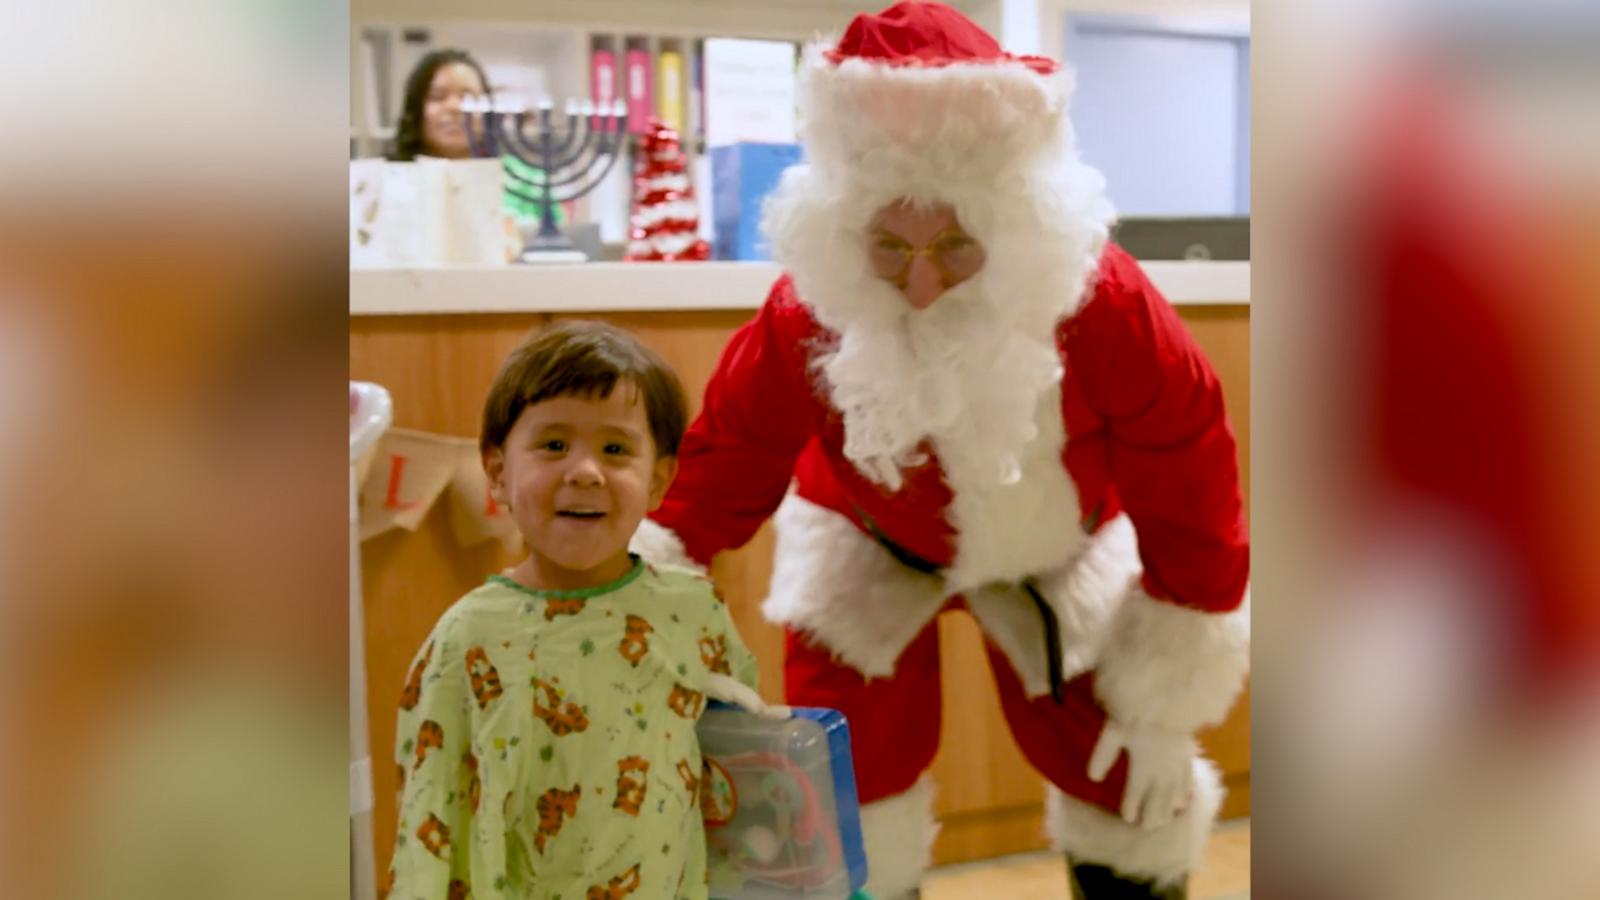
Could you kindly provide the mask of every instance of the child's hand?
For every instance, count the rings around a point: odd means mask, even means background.
[[[791,717],[790,707],[783,705],[770,705],[765,703],[754,689],[730,676],[718,674],[711,674],[705,686],[705,694],[711,698],[739,706],[747,711],[766,717],[781,720],[785,720]]]

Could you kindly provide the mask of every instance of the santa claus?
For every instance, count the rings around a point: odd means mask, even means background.
[[[1100,175],[1077,159],[1066,113],[1072,75],[1050,59],[1010,55],[962,14],[940,4],[906,2],[854,20],[841,39],[808,47],[800,71],[800,105],[807,164],[786,171],[763,223],[784,273],[755,317],[731,338],[682,447],[677,482],[634,546],[648,557],[707,563],[718,551],[742,545],[775,513],[778,544],[765,616],[786,628],[785,693],[790,704],[839,708],[850,721],[873,895],[886,899],[914,893],[936,832],[928,777],[940,736],[938,614],[964,608],[980,622],[1007,723],[1027,758],[1049,780],[1048,826],[1056,846],[1068,854],[1077,897],[1180,898],[1221,801],[1217,771],[1197,754],[1195,731],[1224,717],[1241,686],[1248,662],[1248,553],[1234,445],[1217,379],[1170,307],[1127,254],[1106,239],[1113,216]]]

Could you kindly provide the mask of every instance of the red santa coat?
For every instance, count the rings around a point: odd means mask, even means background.
[[[1108,244],[1084,301],[1056,330],[1064,374],[1059,387],[1060,422],[1042,424],[1044,465],[1025,466],[1023,493],[992,492],[980,517],[1001,535],[963,534],[953,520],[962,501],[989,489],[953,483],[932,446],[928,462],[903,473],[900,489],[890,490],[863,476],[844,455],[844,424],[811,362],[831,338],[785,276],[776,282],[758,315],[733,335],[706,390],[704,407],[681,444],[679,476],[653,519],[676,535],[690,558],[705,565],[718,551],[743,545],[780,506],[773,589],[764,611],[792,631],[786,668],[789,701],[846,708],[855,729],[863,801],[903,789],[930,759],[937,742],[937,689],[915,693],[886,683],[928,672],[928,628],[949,595],[962,591],[988,636],[1013,729],[1031,759],[1070,760],[1066,767],[1039,767],[1066,791],[1082,796],[1081,769],[1099,726],[1083,732],[1081,709],[1071,737],[1018,722],[1042,691],[1042,646],[1038,613],[1013,597],[1003,603],[979,585],[1038,577],[1062,624],[1069,678],[1093,667],[1099,684],[1072,682],[1067,702],[1098,701],[1117,718],[1186,732],[1222,718],[1240,686],[1246,657],[1248,551],[1234,441],[1215,374],[1167,302],[1123,249]],[[863,742],[894,742],[902,762],[875,776]],[[931,714],[933,724],[918,726],[924,749],[908,749],[906,705]],[[953,579],[921,574],[896,560],[896,554],[932,563]],[[1116,771],[1094,802],[1114,808],[1121,775]],[[1048,739],[1077,745],[1067,756],[1036,746]],[[902,721],[877,740],[868,722]],[[1000,671],[1007,656],[1022,677]],[[1028,544],[1056,551],[1009,552]]]
[[[1239,489],[1235,443],[1216,376],[1173,310],[1124,250],[1109,245],[1087,300],[1056,331],[1065,374],[1061,384],[1061,411],[1067,440],[1059,455],[1078,492],[1078,520],[1089,533],[1126,510],[1137,530],[1145,589],[1153,596],[1195,610],[1226,612],[1239,607],[1248,578],[1248,544]],[[893,493],[863,476],[843,455],[844,425],[809,366],[809,350],[828,338],[786,276],[777,280],[759,314],[733,336],[706,390],[704,407],[681,446],[679,475],[654,518],[677,534],[689,556],[705,565],[718,551],[743,545],[776,509],[794,478],[798,495],[839,514],[866,532],[862,512],[894,543],[942,567],[955,560],[960,538],[943,514],[953,498],[936,459],[905,473],[905,485]],[[995,580],[1016,580],[1034,572],[989,572]]]

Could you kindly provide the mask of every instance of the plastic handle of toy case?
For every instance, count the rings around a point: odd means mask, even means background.
[[[741,706],[721,700],[708,698],[704,709],[709,710],[722,710],[745,711]]]

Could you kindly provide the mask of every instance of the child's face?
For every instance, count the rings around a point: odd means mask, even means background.
[[[510,431],[503,449],[490,450],[484,461],[495,500],[506,506],[532,551],[530,577],[543,583],[536,587],[565,588],[597,586],[619,578],[630,568],[627,546],[645,513],[658,505],[677,468],[675,458],[657,458],[641,395],[624,381],[606,399],[566,396],[551,398],[525,408]]]

